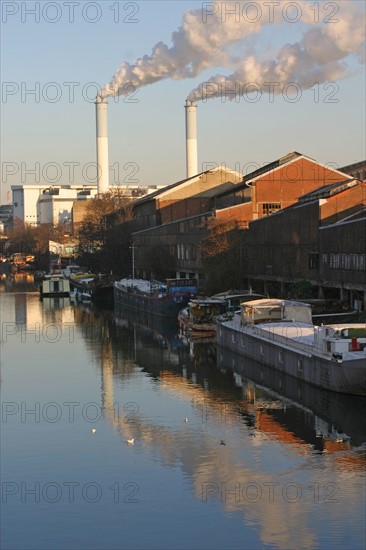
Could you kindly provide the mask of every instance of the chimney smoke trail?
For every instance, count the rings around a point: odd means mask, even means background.
[[[359,64],[364,62],[365,20],[364,3],[341,0],[334,2],[319,2],[278,0],[277,2],[204,2],[200,9],[186,11],[183,15],[181,26],[172,33],[172,43],[170,47],[159,41],[153,48],[151,55],[145,55],[131,64],[126,61],[117,69],[111,81],[104,86],[100,96],[127,95],[131,92],[131,83],[135,89],[169,78],[177,80],[196,77],[205,70],[216,67],[232,71],[232,79],[241,79],[244,83],[253,82],[258,85],[270,78],[276,83],[283,83],[287,77],[304,88],[331,79],[342,78],[352,73],[345,63],[349,56],[356,57]],[[295,22],[304,33],[299,42],[284,45],[275,60],[261,59],[253,55],[254,39],[260,46],[261,31],[270,25],[272,29],[293,27]],[[242,70],[246,60],[255,58],[255,71]],[[193,100],[202,99],[196,89],[189,94],[188,99]],[[226,77],[220,76],[221,82]]]

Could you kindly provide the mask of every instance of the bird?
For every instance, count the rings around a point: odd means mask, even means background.
[[[133,445],[135,441],[134,438],[130,438],[132,439],[127,439],[127,444],[132,445]]]
[[[185,423],[188,423],[189,421],[190,420],[186,417],[184,420]]]
[[[94,435],[96,433],[96,429],[94,428],[91,430]]]
[[[222,439],[220,442],[220,445],[226,445],[226,444]]]

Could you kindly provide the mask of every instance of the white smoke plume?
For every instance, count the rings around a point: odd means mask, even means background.
[[[317,82],[342,77],[347,71],[341,61],[350,54],[360,53],[361,47],[360,33],[363,38],[365,33],[361,30],[363,15],[352,0],[325,3],[337,6],[338,11],[334,17],[338,22],[323,24],[324,14],[320,9],[319,14],[314,13],[314,4],[305,0],[300,0],[290,3],[286,0],[279,0],[275,2],[203,2],[201,9],[191,10],[184,13],[181,27],[172,34],[172,47],[160,42],[154,46],[151,55],[145,55],[131,64],[125,61],[115,73],[110,82],[105,85],[100,95],[106,97],[113,95],[128,95],[131,91],[131,82],[136,87],[142,87],[168,78],[175,79],[192,78],[197,76],[205,70],[212,67],[221,67],[235,71],[228,80],[237,79],[259,83],[275,76],[282,81],[292,78],[296,81],[309,81],[310,87],[313,74]],[[235,48],[246,51],[248,39],[254,36],[260,36],[260,32],[266,25],[291,25],[286,19],[294,17],[294,12],[286,11],[291,3],[302,16],[297,24],[310,25],[314,27],[304,35],[302,40],[296,44],[283,46],[275,61],[260,61],[251,55],[241,53],[240,59],[235,53]],[[200,86],[189,95],[189,99],[202,100]],[[214,77],[221,81],[228,77]]]
[[[193,101],[204,101],[209,98],[221,97],[236,101],[242,95],[258,91],[276,94],[282,93],[283,87],[293,84],[302,90],[308,89],[317,84],[328,82],[335,82],[350,75],[353,71],[347,63],[347,58],[352,54],[358,58],[359,62],[364,63],[365,59],[365,15],[348,2],[348,4],[342,3],[344,10],[341,14],[337,23],[319,26],[306,31],[300,41],[292,44],[285,44],[274,59],[262,59],[249,52],[242,61],[237,59],[233,64],[236,71],[228,76],[220,74],[214,76],[191,91],[187,99]]]

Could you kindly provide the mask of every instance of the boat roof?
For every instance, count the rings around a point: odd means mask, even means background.
[[[208,297],[207,298],[203,297],[201,298],[197,298],[191,299],[189,303],[203,305],[211,305],[215,304],[226,305],[226,301],[220,298]]]
[[[274,334],[290,339],[294,341],[309,345],[312,345],[314,342],[315,326],[300,322],[294,323],[288,323],[284,322],[282,323],[268,323],[260,325],[260,330],[266,331],[273,335]]]
[[[256,298],[259,297],[263,298],[265,297],[263,294],[252,292],[249,290],[238,290],[232,289],[234,290],[229,290],[224,292],[218,293],[212,296],[212,298],[228,298],[233,297],[248,296],[252,296]]]
[[[243,305],[246,307],[266,308],[271,307],[282,307],[280,306],[289,307],[304,307],[308,308],[312,305],[302,302],[282,299],[275,299],[265,298],[263,299],[259,299],[246,302]]]
[[[359,329],[361,328],[366,329],[366,323],[343,323],[339,324],[327,324],[322,326],[329,327],[330,327],[336,330],[341,329],[348,329],[346,328],[355,329]]]

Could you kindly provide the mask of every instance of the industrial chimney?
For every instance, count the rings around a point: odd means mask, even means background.
[[[186,137],[186,158],[187,178],[190,178],[198,173],[197,160],[197,128],[196,113],[197,107],[196,103],[192,101],[186,100],[185,105]]]
[[[97,180],[98,194],[107,192],[109,187],[109,171],[108,148],[108,138],[107,115],[107,103],[106,99],[99,96],[97,96],[95,101],[96,107],[96,125],[97,147]]]

